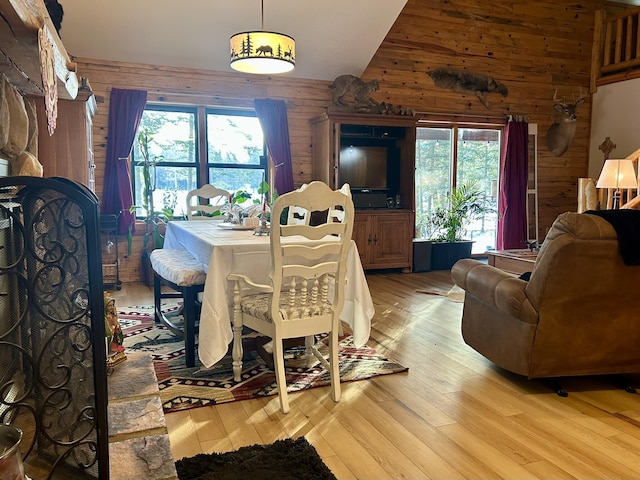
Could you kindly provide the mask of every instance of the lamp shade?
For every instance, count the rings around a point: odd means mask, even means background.
[[[596,185],[599,188],[619,188],[624,189],[633,188],[637,188],[638,182],[632,160],[622,159],[611,159],[606,160]]]
[[[275,74],[289,72],[295,67],[295,41],[292,37],[280,33],[261,31],[249,31],[235,34],[230,39],[230,65],[233,69],[244,73],[263,74]]]

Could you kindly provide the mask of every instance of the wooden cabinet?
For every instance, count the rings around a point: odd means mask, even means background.
[[[409,272],[412,264],[412,242],[413,214],[407,211],[379,210],[364,210],[356,212],[352,237],[357,245],[363,269],[402,268]]]
[[[379,115],[342,113],[326,113],[312,119],[312,171],[313,179],[323,181],[333,188],[339,188],[344,181],[340,176],[346,172],[345,163],[341,155],[349,145],[388,148],[389,153],[388,164],[385,172],[387,183],[386,188],[380,185],[351,185],[353,189],[370,187],[381,190],[385,188],[390,197],[394,198],[399,194],[404,209],[413,210],[415,199],[414,191],[415,159],[416,140],[415,135],[416,119],[412,116]],[[361,179],[367,183],[372,180],[372,176],[366,176]]]
[[[323,181],[333,188],[339,188],[344,183],[350,183],[356,211],[353,237],[358,247],[364,269],[399,268],[410,273],[412,262],[412,246],[414,233],[415,195],[414,181],[415,169],[415,132],[416,120],[410,116],[378,115],[328,112],[312,120],[312,147],[313,179]]]
[[[47,130],[46,117],[43,101],[36,102],[38,121],[38,158],[43,166],[43,177],[63,177],[80,182],[95,192],[95,184],[94,173],[95,169],[92,136],[92,119],[96,111],[94,95],[84,95],[84,99],[80,92],[76,100],[59,100],[57,106],[58,112],[55,133],[50,136]]]

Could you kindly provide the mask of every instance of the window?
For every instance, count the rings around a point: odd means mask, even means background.
[[[258,119],[253,111],[221,110],[191,107],[176,107],[148,105],[142,116],[139,132],[149,132],[148,153],[151,166],[149,180],[153,195],[153,208],[157,211],[167,208],[173,211],[175,216],[185,216],[186,195],[190,191],[207,182],[231,192],[242,190],[249,192],[253,198],[259,198],[257,192],[266,172],[266,157],[263,133]],[[144,175],[144,156],[137,136],[133,151],[133,180],[134,204],[142,206],[145,186]],[[137,215],[147,215],[141,208]]]
[[[208,111],[206,116],[207,132],[207,178],[214,179],[211,183],[218,187],[232,192],[243,190],[252,194],[252,198],[257,198],[257,190],[264,177],[266,166],[266,159],[263,133],[258,118],[254,116],[241,116],[231,113]]]
[[[436,208],[447,202],[451,189],[459,185],[472,184],[481,190],[495,213],[487,214],[466,226],[466,238],[474,241],[472,253],[479,254],[496,248],[498,186],[501,140],[501,129],[483,128],[475,126],[470,128],[459,125],[445,125],[447,126],[418,127],[416,133],[416,170],[415,179],[416,201],[416,237],[429,238],[428,219]]]

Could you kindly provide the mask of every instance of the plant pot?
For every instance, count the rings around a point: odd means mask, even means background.
[[[426,272],[431,271],[432,255],[432,241],[420,238],[413,239],[413,273]]]
[[[153,269],[151,265],[150,258],[151,250],[145,248],[142,252],[141,258],[142,266],[142,278],[146,286],[153,287],[154,283],[154,278]]]
[[[453,265],[460,259],[467,258],[471,256],[473,241],[462,241],[458,242],[432,242],[431,250],[431,270],[450,270]]]

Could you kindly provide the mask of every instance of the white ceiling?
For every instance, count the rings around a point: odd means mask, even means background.
[[[59,0],[65,10],[60,35],[69,54],[76,57],[223,71],[232,71],[229,66],[229,37],[235,33],[261,28],[261,0],[111,0],[105,1]],[[361,75],[404,6],[408,0],[264,0],[264,30],[285,33],[296,39],[296,68],[285,76],[310,79],[331,80],[342,74]]]

